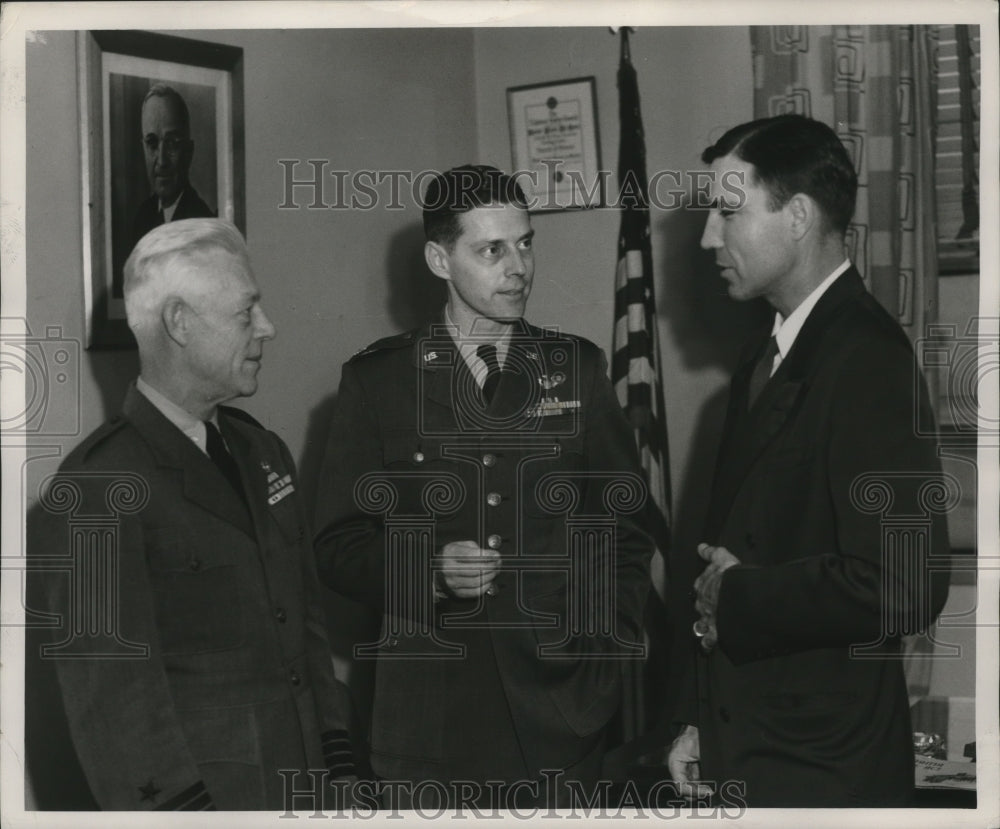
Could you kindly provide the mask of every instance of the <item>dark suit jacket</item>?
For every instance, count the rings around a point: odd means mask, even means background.
[[[281,440],[235,409],[220,408],[220,428],[240,469],[249,509],[212,461],[133,387],[126,398],[123,414],[101,427],[67,457],[47,495],[31,553],[48,568],[48,606],[63,622],[51,637],[54,663],[75,748],[92,791],[101,809],[284,809],[283,780],[277,770],[331,769],[335,777],[351,771],[345,690],[335,679],[325,632],[307,522],[296,490],[293,462]]]
[[[180,199],[173,215],[171,221],[193,218],[212,218],[217,216],[202,199],[189,182],[182,192]],[[140,205],[133,220],[132,247],[148,232],[161,224],[158,197],[154,194]]]
[[[746,782],[746,803],[761,806],[829,806],[902,805],[913,788],[913,752],[907,694],[899,654],[899,636],[923,629],[942,609],[948,587],[946,523],[925,485],[941,478],[934,440],[915,435],[917,407],[923,423],[932,423],[927,393],[905,333],[867,292],[854,267],[835,281],[812,310],[788,355],[748,413],[747,394],[750,374],[770,332],[764,333],[734,377],[726,427],[716,470],[705,541],[727,547],[742,563],[723,574],[718,607],[719,646],[710,656],[696,655],[697,693],[683,718],[699,726],[703,778]],[[851,645],[867,646],[852,655]]]
[[[607,378],[604,354],[590,342],[522,325],[515,336],[496,396],[486,411],[472,375],[445,329],[409,333],[378,342],[345,364],[321,478],[317,547],[320,577],[329,587],[384,612],[382,641],[359,656],[377,659],[372,735],[373,766],[381,775],[427,776],[469,773],[455,766],[457,753],[489,755],[492,747],[479,728],[456,734],[463,716],[489,724],[494,715],[506,716],[504,697],[530,775],[544,768],[566,768],[592,749],[620,701],[619,658],[633,653],[649,583],[648,565],[653,545],[641,526],[645,497],[633,437]],[[430,556],[452,541],[473,540],[486,547],[492,535],[503,557],[495,597],[481,600],[432,599]],[[591,532],[589,554],[569,538],[577,532]],[[584,595],[587,566],[603,580]],[[497,663],[475,668],[476,660],[492,649]],[[457,657],[449,646],[456,642],[467,644],[466,655]],[[487,626],[470,632],[464,625],[470,622]],[[602,548],[597,537],[614,538]]]

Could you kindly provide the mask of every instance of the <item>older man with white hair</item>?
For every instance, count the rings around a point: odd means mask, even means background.
[[[72,569],[47,575],[49,606],[64,622],[48,652],[55,665],[75,749],[94,797],[102,809],[287,809],[291,792],[334,790],[327,781],[353,774],[345,693],[335,678],[324,628],[310,540],[291,457],[282,441],[243,412],[220,404],[255,393],[264,343],[276,333],[264,311],[243,240],[236,228],[218,219],[191,219],[166,224],[150,232],[139,243],[125,265],[125,310],[139,346],[141,374],[127,394],[122,414],[99,428],[66,458],[46,497],[41,553],[71,559]],[[133,496],[120,504],[113,538],[74,547],[64,494],[74,500],[73,518],[106,513],[116,486],[131,487]],[[80,607],[95,609],[101,625],[73,624],[86,614]],[[100,605],[109,594],[115,601],[109,608]]]

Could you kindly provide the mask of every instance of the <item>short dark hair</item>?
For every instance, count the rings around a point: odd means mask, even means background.
[[[821,208],[830,229],[844,235],[854,211],[857,188],[857,174],[844,146],[833,130],[826,124],[798,114],[788,114],[748,122],[732,128],[702,153],[702,161],[708,163],[730,154],[753,166],[758,180],[770,193],[772,210],[780,209],[795,193],[803,193],[811,197]]]
[[[525,194],[515,178],[492,166],[467,164],[459,166],[438,174],[430,181],[423,198],[423,225],[426,239],[441,244],[450,249],[461,234],[459,216],[476,208],[510,203],[527,210]]]

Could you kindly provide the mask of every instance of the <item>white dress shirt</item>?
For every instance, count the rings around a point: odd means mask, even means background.
[[[839,266],[814,289],[804,301],[799,304],[787,318],[783,318],[780,312],[776,312],[772,335],[776,340],[778,351],[774,358],[770,374],[772,376],[790,351],[807,318],[819,300],[839,276],[843,274],[851,266],[850,259],[845,259],[843,263]]]

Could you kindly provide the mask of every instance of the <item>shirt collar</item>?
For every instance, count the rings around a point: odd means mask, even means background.
[[[445,323],[463,359],[481,387],[485,381],[486,371],[486,364],[477,354],[478,347],[485,344],[492,344],[496,346],[498,365],[503,366],[509,349],[513,326],[509,326],[505,332],[497,340],[490,342],[486,337],[475,335],[469,338],[464,337],[459,326],[452,320],[447,304],[444,311]]]
[[[164,217],[164,222],[171,222],[184,192],[183,188],[178,194],[177,198],[169,205],[164,205],[161,200],[159,203],[159,207]]]
[[[851,264],[849,259],[845,259],[843,263],[839,266],[814,289],[804,301],[799,304],[787,318],[783,318],[780,312],[776,312],[772,334],[775,338],[780,356],[782,360],[786,357],[805,322],[814,307],[833,282],[849,268]]]
[[[205,424],[192,414],[169,399],[145,381],[140,376],[136,382],[136,389],[144,395],[155,408],[194,443],[202,451],[207,453],[207,442]],[[216,412],[210,420],[218,427]]]

